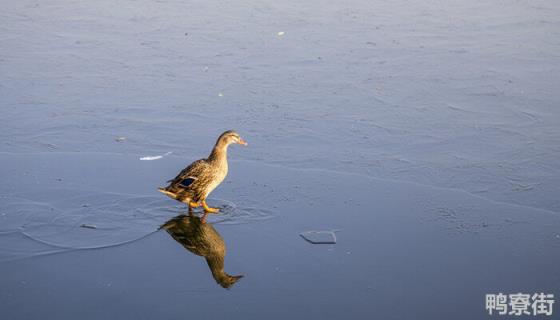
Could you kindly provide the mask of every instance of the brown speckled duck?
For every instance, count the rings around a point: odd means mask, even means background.
[[[159,188],[159,191],[174,199],[187,204],[189,209],[199,207],[201,203],[206,213],[217,213],[219,209],[209,207],[206,202],[207,197],[224,179],[228,172],[227,151],[230,144],[235,143],[244,145],[248,145],[235,131],[229,130],[220,135],[211,153],[208,158],[195,161],[184,169],[173,179],[168,181],[170,184],[164,188]]]

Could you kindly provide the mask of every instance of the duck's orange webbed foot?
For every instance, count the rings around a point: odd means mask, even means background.
[[[217,208],[212,208],[208,206],[205,200],[203,200],[202,203],[204,210],[207,213],[218,213],[219,211],[219,209]]]

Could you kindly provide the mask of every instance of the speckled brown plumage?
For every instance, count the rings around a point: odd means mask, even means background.
[[[158,189],[163,193],[174,199],[185,203],[192,207],[197,207],[200,201],[203,205],[206,212],[215,212],[218,210],[207,206],[205,201],[208,195],[224,180],[228,173],[227,150],[230,144],[235,143],[247,145],[234,130],[229,130],[220,135],[211,153],[208,158],[195,161],[184,169],[173,179],[169,181],[170,183],[167,187]]]

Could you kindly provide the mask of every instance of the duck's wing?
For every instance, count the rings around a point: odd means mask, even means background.
[[[169,181],[171,186],[183,188],[187,188],[191,185],[198,179],[206,173],[210,168],[210,166],[206,160],[207,159],[202,159],[194,162],[184,169],[173,179]]]

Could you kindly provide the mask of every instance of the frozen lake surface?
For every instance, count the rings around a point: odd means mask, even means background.
[[[19,1],[4,2],[0,18],[0,171],[4,183],[0,187],[0,307],[14,320],[49,315],[57,319],[142,318],[188,314],[205,318],[329,318],[378,316],[384,319],[437,318],[472,319],[484,317],[483,294],[497,292],[547,292],[559,294],[560,214],[560,7],[559,1],[337,1],[228,2],[222,1]],[[211,196],[211,202],[223,208],[223,214],[210,217],[211,235],[219,234],[227,248],[226,272],[246,275],[228,291],[215,284],[203,258],[192,254],[159,227],[185,210],[155,190],[192,160],[206,156],[218,135],[226,129],[236,129],[251,145],[247,148],[231,148],[231,175]],[[298,235],[310,230],[336,231],[336,245],[312,245]]]
[[[428,187],[417,184],[382,180],[318,169],[292,169],[246,161],[232,161],[230,178],[208,202],[222,208],[222,214],[210,216],[203,234],[184,229],[176,231],[197,252],[211,250],[219,237],[228,254],[222,260],[223,271],[231,275],[245,275],[228,291],[217,285],[206,261],[201,257],[190,253],[159,227],[187,211],[153,190],[163,175],[172,173],[185,159],[170,156],[159,161],[139,161],[136,156],[96,153],[50,153],[37,158],[26,155],[4,155],[1,168],[22,168],[1,171],[2,176],[13,182],[18,175],[29,177],[9,187],[3,186],[0,265],[1,306],[10,319],[34,319],[47,314],[59,319],[100,319],[114,317],[129,319],[175,318],[186,313],[197,318],[282,319],[291,318],[338,319],[346,317],[360,318],[375,314],[383,318],[412,319],[477,319],[484,316],[484,295],[489,292],[556,292],[559,283],[560,221],[555,213],[485,200],[462,191]],[[298,235],[309,230],[334,230],[337,234],[337,244],[312,245]],[[95,167],[95,174],[83,171],[83,167]],[[83,228],[84,223],[97,228]]]

